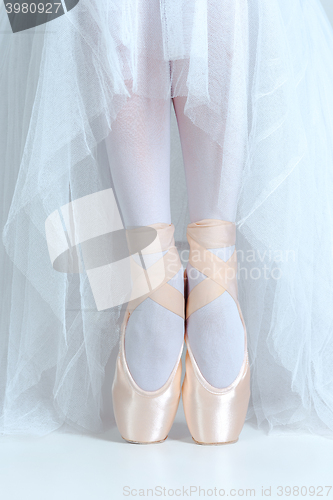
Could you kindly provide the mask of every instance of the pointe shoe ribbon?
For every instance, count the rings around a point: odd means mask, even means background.
[[[148,297],[181,317],[184,317],[185,311],[184,297],[182,293],[167,282],[179,271],[182,266],[174,240],[174,224],[157,223],[147,227],[155,229],[157,236],[153,242],[142,251],[143,256],[151,254],[161,254],[161,258],[146,270],[133,259],[132,254],[130,258],[131,270],[131,274],[133,282],[132,296],[129,301],[128,309],[131,313]],[[127,231],[129,246],[136,237],[137,229]],[[161,253],[167,250],[164,256]]]
[[[235,245],[236,237],[235,225],[225,221],[219,221],[206,219],[200,222],[189,224],[187,231],[187,237],[190,247],[189,261],[192,266],[209,278],[202,281],[192,290],[188,297],[186,307],[186,319],[196,310],[214,300],[219,296],[226,291],[231,295],[238,307],[236,273],[237,275],[237,255],[235,250],[229,260],[225,262],[207,249],[207,245],[211,248],[220,248]],[[241,318],[242,314],[238,306]]]
[[[124,439],[131,442],[144,444],[160,442],[165,440],[172,425],[179,403],[181,392],[181,374],[182,370],[181,359],[183,348],[183,343],[175,365],[166,383],[156,391],[145,391],[136,384],[128,368],[125,355],[125,330],[130,315],[139,304],[148,297],[175,313],[184,318],[184,295],[167,283],[178,271],[181,267],[181,262],[174,241],[174,224],[164,224],[160,223],[151,225],[157,232],[157,241],[142,253],[156,253],[157,248],[160,252],[168,251],[162,257],[145,272],[133,261],[131,270],[134,283],[133,287],[135,298],[131,299],[127,307],[121,329],[120,338],[120,347],[116,364],[116,370],[112,388],[114,414],[119,432]],[[141,295],[137,296],[139,290]]]
[[[198,309],[209,303],[226,291],[234,298],[244,327],[244,359],[239,373],[234,381],[228,387],[220,389],[214,387],[208,383],[201,373],[191,350],[186,331],[185,340],[187,348],[186,359],[186,371],[182,389],[184,410],[187,423],[193,439],[200,444],[225,444],[237,441],[245,421],[250,394],[250,370],[248,357],[246,328],[238,300],[237,285],[237,260],[236,249],[226,263],[211,252],[206,248],[221,248],[235,245],[236,237],[236,226],[231,222],[212,219],[205,219],[188,225],[187,236],[190,247],[189,263],[203,274],[208,277],[194,287],[187,297],[186,308],[186,320]]]

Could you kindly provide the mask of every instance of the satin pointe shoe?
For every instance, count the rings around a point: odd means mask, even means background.
[[[184,343],[183,342],[175,365],[168,379],[162,387],[154,391],[146,391],[140,388],[131,375],[126,361],[125,344],[125,331],[130,315],[140,303],[148,297],[185,319],[185,303],[183,294],[172,286],[167,283],[179,270],[182,266],[177,249],[174,242],[174,224],[159,223],[148,226],[157,230],[157,238],[153,244],[144,249],[143,254],[156,253],[157,248],[162,252],[167,251],[156,263],[149,267],[147,271],[133,262],[131,264],[131,274],[135,282],[134,287],[137,298],[132,299],[128,304],[120,332],[120,344],[112,390],[114,415],[118,429],[123,439],[130,442],[144,444],[161,442],[166,439],[175,417],[181,394],[181,376],[182,368],[181,359]],[[148,281],[152,287],[148,292],[144,293]]]
[[[186,321],[193,312],[209,303],[227,291],[236,303],[244,329],[245,343],[243,363],[235,380],[228,386],[224,388],[216,388],[209,384],[203,376],[193,355],[185,326],[185,341],[187,348],[185,364],[186,369],[182,390],[184,411],[188,427],[194,441],[200,444],[214,445],[232,443],[237,442],[244,424],[250,396],[250,371],[247,347],[247,335],[243,317],[238,300],[237,283],[236,275],[237,271],[237,255],[235,249],[229,260],[225,262],[206,248],[221,248],[235,245],[236,237],[236,226],[231,222],[213,219],[204,219],[195,223],[189,224],[187,228],[187,238],[190,246],[189,263],[207,277],[192,289],[186,300]]]

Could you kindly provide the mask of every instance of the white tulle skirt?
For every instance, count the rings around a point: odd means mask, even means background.
[[[246,137],[236,219],[238,234],[240,300],[248,332],[252,393],[247,420],[268,431],[297,430],[333,436],[333,38],[333,31],[318,0],[159,0],[82,0],[65,15],[44,25],[16,34],[11,33],[3,2],[0,6],[0,131],[1,218],[4,244],[0,250],[1,279],[0,352],[0,432],[6,434],[30,433],[44,435],[68,423],[70,428],[98,432],[110,425],[108,400],[113,373],[107,369],[111,354],[117,351],[122,310],[120,305],[98,310],[86,271],[57,268],[52,261],[45,228],[46,220],[72,201],[113,188],[105,143],[115,119],[131,92],[147,97],[165,99],[186,95],[185,115],[224,149],[224,172],[232,174],[235,143],[233,113],[242,114]],[[178,248],[186,248],[187,205],[180,148],[174,141],[171,159],[171,202]]]

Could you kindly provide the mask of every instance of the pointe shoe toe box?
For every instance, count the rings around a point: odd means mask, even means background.
[[[185,414],[187,423],[191,434],[194,440],[201,444],[221,444],[234,442],[238,440],[245,421],[250,395],[250,370],[247,353],[239,374],[233,383],[225,389],[217,389],[210,385],[203,377],[194,359],[193,354],[189,354],[189,345],[186,356],[186,373],[182,389],[182,394]]]
[[[117,360],[116,371],[112,387],[113,405],[116,422],[119,431],[121,435],[125,440],[138,443],[148,443],[159,442],[165,440],[169,432],[176,414],[180,397],[181,375],[182,367],[180,358],[166,383],[159,389],[155,391],[144,391],[137,385],[131,376],[125,361],[119,353]]]

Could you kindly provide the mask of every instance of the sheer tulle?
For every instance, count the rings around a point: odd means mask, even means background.
[[[333,275],[332,249],[333,189],[333,33],[318,0],[230,0],[156,1],[126,0],[120,1],[82,0],[71,12],[47,24],[15,35],[11,34],[4,6],[0,4],[0,87],[3,98],[0,103],[0,141],[3,238],[4,246],[1,250],[1,357],[0,370],[1,432],[46,434],[66,423],[76,428],[100,432],[107,424],[100,418],[103,407],[102,389],[110,353],[117,347],[121,314],[120,306],[98,311],[86,273],[62,273],[52,268],[45,233],[46,217],[72,200],[113,187],[105,141],[120,110],[133,92],[144,97],[163,99],[186,95],[185,115],[223,149],[223,162],[218,180],[221,206],[229,192],[234,193],[235,165],[241,182],[237,204],[238,248],[240,300],[248,331],[252,384],[252,397],[247,418],[256,425],[272,430],[289,429],[333,435],[332,315]],[[173,129],[173,147],[171,153],[171,202],[176,241],[186,257],[185,229],[188,221],[184,176],[178,140]],[[240,129],[245,140],[240,144]],[[80,226],[79,213],[74,223]]]

